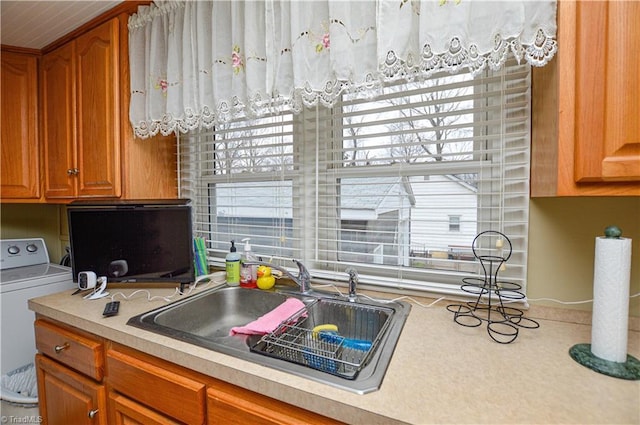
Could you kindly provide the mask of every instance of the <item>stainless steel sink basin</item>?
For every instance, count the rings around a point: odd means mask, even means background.
[[[383,303],[369,302],[349,302],[345,300],[322,295],[307,295],[255,290],[236,287],[223,287],[210,290],[194,296],[133,317],[128,321],[130,325],[273,368],[291,373],[361,394],[377,390],[380,386],[402,329],[410,310],[410,304],[402,302]],[[272,333],[265,336],[228,335],[232,327],[245,325],[272,310],[291,296],[301,299],[306,307]],[[339,332],[320,333],[312,331],[317,325],[335,324]]]
[[[285,301],[287,296],[276,293],[265,293],[253,290],[246,290],[237,287],[233,288],[229,287],[220,290],[209,292],[181,303],[173,304],[154,312],[151,316],[144,315],[143,322],[153,317],[153,324],[210,340],[227,337],[231,328],[248,323],[272,310]]]

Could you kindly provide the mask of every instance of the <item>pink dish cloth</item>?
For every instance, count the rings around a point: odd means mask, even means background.
[[[254,335],[263,335],[273,331],[285,320],[301,309],[305,307],[304,303],[298,299],[294,298],[288,298],[287,300],[277,307],[254,321],[244,326],[231,328],[229,335],[241,334]]]

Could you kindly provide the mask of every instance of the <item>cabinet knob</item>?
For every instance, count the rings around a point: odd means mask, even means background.
[[[95,417],[99,410],[100,409],[94,409],[88,412],[88,417],[92,419]]]
[[[77,175],[79,172],[80,171],[76,168],[71,168],[67,170],[67,174],[70,176],[73,175]]]
[[[58,354],[59,354],[66,349],[67,349],[70,347],[69,343],[65,343],[61,345],[56,345],[54,348],[55,353]]]

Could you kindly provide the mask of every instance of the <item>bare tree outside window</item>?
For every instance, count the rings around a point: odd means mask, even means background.
[[[246,173],[279,172],[283,167],[291,168],[293,164],[291,143],[292,133],[292,124],[289,118],[286,123],[282,117],[268,117],[252,120],[252,125],[247,127],[247,121],[236,121],[218,125],[215,132],[211,136],[214,142],[214,147],[211,153],[213,166],[217,174]],[[280,139],[287,139],[290,143],[280,143]]]

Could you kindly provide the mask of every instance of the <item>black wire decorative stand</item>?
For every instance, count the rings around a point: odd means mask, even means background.
[[[454,313],[454,321],[460,325],[467,327],[478,327],[486,322],[488,335],[496,342],[506,344],[513,342],[517,337],[521,328],[532,329],[539,328],[539,323],[534,320],[524,317],[524,313],[521,309],[505,306],[505,302],[512,302],[524,299],[525,295],[521,292],[522,286],[516,283],[498,279],[498,274],[502,266],[511,256],[513,251],[511,241],[503,233],[496,231],[486,231],[480,233],[474,238],[472,246],[473,254],[479,261],[483,270],[483,277],[467,277],[462,279],[461,289],[465,292],[477,296],[475,300],[464,303],[447,305],[447,310]]]

